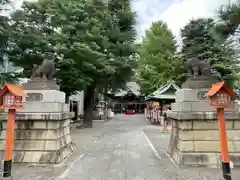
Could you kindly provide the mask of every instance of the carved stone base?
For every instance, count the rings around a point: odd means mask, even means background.
[[[168,152],[170,156],[175,162],[179,167],[190,166],[220,167],[218,166],[221,165],[218,124],[216,112],[194,112],[190,113],[186,112],[174,112],[168,114],[172,121],[172,129]],[[240,165],[240,138],[238,138],[240,133],[240,128],[239,113],[235,112],[226,112],[225,115],[226,125],[228,140],[228,148],[230,155],[230,159],[233,163],[235,167]]]
[[[217,167],[221,164],[219,139],[218,124],[216,109],[209,108],[209,103],[207,99],[202,98],[205,93],[206,89],[202,88],[203,89],[181,89],[176,92],[176,102],[172,104],[172,111],[168,113],[168,118],[171,119],[172,129],[168,152],[170,156],[175,162],[179,167],[186,166],[194,166]],[[233,106],[233,109],[225,109],[225,113],[224,113],[226,125],[228,141],[228,148],[230,156],[230,160],[233,162],[234,166],[240,166],[240,118],[239,120],[240,114]],[[206,84],[207,86],[207,82],[202,82]]]
[[[205,88],[209,88],[213,85],[212,84],[216,82],[216,80],[214,79],[207,79],[209,80],[201,79],[188,79],[187,81],[182,84],[182,88],[196,89]]]
[[[172,159],[176,164],[178,166],[182,168],[183,167],[194,167],[192,166],[200,167],[219,168],[221,168],[221,154],[219,153],[205,152],[207,153],[201,152],[202,153],[188,152],[182,152],[175,148],[176,149],[170,149],[168,153],[172,158]],[[239,167],[240,165],[239,158],[240,160],[240,153],[229,153],[229,157],[232,162],[233,162],[234,166]]]
[[[75,148],[75,144],[71,142],[60,149],[55,151],[15,151],[14,154],[13,158],[13,162],[24,163],[30,163],[47,164],[57,164],[62,162],[70,156],[71,156]]]
[[[60,113],[17,113],[15,128],[13,162],[26,163],[32,163],[36,164],[41,163],[47,164],[60,163],[71,155],[75,148],[74,142],[73,144],[70,133],[70,120],[73,116],[73,113],[67,112],[62,112]],[[0,134],[0,158],[3,154],[5,149],[5,145],[7,122],[7,115],[7,113],[0,114],[0,119],[1,117],[3,127]]]
[[[23,88],[26,90],[59,90],[60,88],[56,83],[54,80],[49,80],[40,78],[37,78],[30,80],[25,84],[23,84]]]

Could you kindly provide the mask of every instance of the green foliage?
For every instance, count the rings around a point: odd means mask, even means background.
[[[11,5],[12,1],[11,3],[11,0],[1,0],[0,3],[0,10],[5,10],[4,6],[9,5]]]
[[[0,5],[4,5],[7,4],[11,2],[11,0],[1,0]]]
[[[168,28],[166,24],[161,21],[157,21],[152,23],[152,25],[149,30],[146,31],[146,37],[144,38],[140,48],[139,49],[139,57],[137,73],[138,82],[140,86],[141,90],[143,94],[147,95],[151,93],[165,83],[170,80],[178,80],[176,72],[178,72],[178,68],[180,64],[181,60],[176,54],[176,42],[172,33]]]
[[[5,65],[7,55],[8,43],[8,39],[9,39],[4,32],[7,25],[7,21],[8,21],[7,17],[1,16],[0,17],[0,40],[1,38],[0,45],[0,66],[2,67],[2,71],[6,68]],[[2,86],[6,83],[18,83],[18,81],[15,74],[11,72],[0,72],[0,85]],[[8,1],[3,1],[2,4],[8,3]],[[0,4],[0,8],[2,7]]]
[[[218,13],[219,21],[217,24],[216,29],[219,34],[225,39],[232,39],[234,45],[236,50],[236,54],[240,53],[239,52],[239,33],[240,15],[240,1],[237,1],[226,6],[222,6],[219,10]],[[239,73],[236,73],[237,80],[235,83],[236,86],[239,86],[239,82],[240,77]]]
[[[238,0],[238,2],[225,6],[223,6],[219,9],[218,14],[218,16],[220,20],[217,25],[216,28],[217,32],[221,34],[221,36],[225,38],[226,40],[230,35],[234,35],[236,32],[240,23],[240,3]]]
[[[130,0],[124,0],[120,1],[116,0],[110,0],[108,3],[108,10],[110,18],[107,24],[107,30],[108,43],[107,51],[109,63],[111,70],[107,76],[108,81],[106,87],[114,92],[120,88],[124,88],[126,83],[134,74],[133,69],[136,64],[136,47],[134,43],[136,34],[135,27],[136,20],[135,19],[136,15],[131,11],[130,4]]]
[[[182,54],[185,60],[192,57],[197,57],[202,60],[206,60],[210,57],[212,58],[214,54],[212,53],[218,52],[220,51],[220,47],[217,43],[218,41],[218,37],[216,37],[216,33],[214,31],[214,24],[212,19],[199,19],[197,20],[193,20],[188,23],[181,31],[181,35],[183,43],[182,50]],[[212,48],[215,51],[211,51]],[[214,45],[214,47],[211,46]]]
[[[169,80],[174,80],[179,85],[186,80],[187,76],[186,62],[189,58],[196,57],[200,60],[209,62],[212,67],[214,74],[221,80],[227,81],[229,85],[233,87],[237,79],[238,65],[236,53],[233,48],[232,42],[219,32],[219,25],[211,19],[199,19],[190,21],[181,31],[182,43],[181,53],[176,54],[176,47],[173,35],[167,27],[167,25],[160,21],[153,23],[150,29],[146,32],[146,36],[139,48],[139,54],[140,58],[138,62],[137,77],[142,91],[145,95],[151,93]]]
[[[4,73],[2,73],[4,72],[0,73],[0,87],[4,86],[3,85],[7,83],[11,83],[15,84],[19,83],[18,79],[17,78],[17,74],[8,72]]]
[[[6,53],[8,45],[8,35],[7,37],[4,33],[4,30],[7,24],[6,25],[7,21],[7,18],[3,16],[0,16],[0,40],[1,38],[0,45],[0,64],[3,65],[5,60],[4,61],[4,56],[6,56]]]
[[[59,73],[59,82],[62,88],[65,92],[74,87],[77,90],[83,89],[87,86],[91,85],[94,83],[102,83],[104,75],[108,70],[108,65],[106,59],[106,55],[104,51],[107,43],[107,38],[105,35],[105,22],[108,17],[107,12],[107,5],[101,1],[96,0],[88,1],[84,0],[80,1],[73,0],[65,4],[65,0],[61,3],[57,2],[50,7],[55,14],[52,18],[51,22],[55,25],[61,24],[60,28],[62,32],[55,35],[57,51],[63,55],[63,59],[59,61],[59,68],[65,70]]]
[[[199,60],[203,60],[207,61],[211,64],[213,69],[221,80],[226,80],[232,86],[235,79],[237,67],[236,55],[229,42],[222,38],[222,37],[216,30],[214,21],[211,19],[196,19],[198,20],[193,20],[188,23],[182,30],[183,45],[181,53],[182,53],[184,59],[186,60],[193,57],[197,57]]]
[[[21,10],[14,13],[7,26],[1,30],[2,34],[8,38],[8,47],[10,47],[7,53],[12,62],[17,66],[23,67],[25,76],[30,77],[33,64],[40,64],[43,60],[44,53],[49,52],[56,56],[57,75],[57,80],[60,85],[62,91],[69,95],[73,94],[77,91],[82,90],[90,86],[94,86],[101,89],[107,85],[116,89],[121,87],[132,76],[132,67],[135,61],[133,57],[135,53],[134,46],[135,30],[134,32],[135,14],[130,11],[130,2],[126,0],[121,2],[113,0],[109,1],[109,5],[101,0],[40,0],[37,2],[25,2]]]

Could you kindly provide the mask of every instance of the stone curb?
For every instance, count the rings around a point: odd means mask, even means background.
[[[104,123],[112,119],[113,118],[108,118],[104,120],[93,120],[94,123]]]

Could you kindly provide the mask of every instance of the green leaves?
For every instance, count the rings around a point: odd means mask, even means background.
[[[239,64],[237,60],[236,52],[233,48],[232,42],[227,37],[235,32],[240,22],[238,16],[239,12],[239,7],[237,5],[221,11],[221,17],[224,22],[217,23],[212,19],[203,19],[191,20],[181,31],[182,43],[183,43],[180,54],[176,54],[176,43],[172,34],[165,23],[159,21],[153,23],[149,30],[146,31],[146,36],[143,40],[142,44],[139,47],[140,60],[138,61],[137,78],[141,88],[141,91],[145,94],[149,94],[151,93],[169,80],[175,80],[179,86],[187,77],[187,70],[185,64],[186,60],[193,57],[196,57],[201,60],[209,61],[215,73],[220,80],[226,80],[230,86],[233,86],[237,77],[237,73],[239,69]],[[224,27],[226,31],[219,31],[219,28],[223,28]]]
[[[233,35],[236,31],[240,23],[240,3],[238,2],[228,5],[224,6],[223,6],[219,8],[218,15],[220,20],[217,25],[216,28],[217,31],[226,39],[231,35]]]
[[[197,57],[198,59],[208,61],[212,66],[213,70],[215,70],[218,75],[219,79],[228,81],[232,86],[235,79],[235,70],[237,65],[235,53],[231,46],[229,42],[225,40],[219,32],[215,23],[212,19],[198,19],[190,21],[182,30],[183,47],[181,52],[185,60],[186,60],[192,57]]]
[[[56,76],[61,89],[69,95],[93,85],[99,88],[107,86],[114,86],[115,89],[120,88],[131,77],[133,67],[135,60],[132,58],[135,53],[134,43],[135,33],[133,29],[135,21],[135,14],[131,12],[130,6],[130,2],[126,0],[122,2],[116,1],[108,1],[109,5],[101,0],[40,0],[37,2],[25,2],[23,6],[23,11],[18,11],[13,14],[11,20],[4,21],[5,25],[0,26],[0,35],[6,38],[1,48],[2,54],[7,53],[8,57],[15,65],[23,67],[25,76],[30,77],[33,64],[41,64],[44,52],[50,52],[56,56],[56,60],[57,72]],[[112,8],[116,5],[121,8]],[[113,83],[117,81],[120,83]]]
[[[179,59],[175,56],[176,50],[176,42],[172,33],[168,28],[166,24],[160,21],[158,21],[153,23],[149,30],[146,31],[146,36],[143,41],[141,46],[139,48],[139,53],[140,59],[138,63],[137,75],[138,79],[138,83],[140,84],[141,90],[146,96],[151,93],[158,88],[163,84],[172,79],[176,77],[175,71],[177,66],[179,65],[178,61]]]
[[[16,84],[14,83],[19,83],[19,80],[17,79],[17,75],[19,75],[12,72],[1,72],[0,75],[0,85],[1,87],[4,86],[5,83],[11,83]]]
[[[107,73],[105,77],[107,80],[104,88],[107,88],[113,91],[113,92],[120,88],[124,88],[127,81],[129,81],[134,74],[133,69],[136,64],[136,48],[134,42],[136,34],[134,27],[136,22],[135,18],[135,14],[131,11],[130,4],[130,0],[124,0],[120,1],[116,0],[109,0],[108,5],[109,18],[106,22],[107,29],[106,34],[108,38],[108,45],[106,46],[107,60],[108,67],[113,69]]]

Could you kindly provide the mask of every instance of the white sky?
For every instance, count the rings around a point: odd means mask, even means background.
[[[137,31],[139,35],[139,38],[144,35],[146,29],[148,29],[153,21],[162,20],[166,22],[178,40],[180,39],[180,29],[186,25],[191,19],[203,17],[212,17],[216,16],[216,12],[219,7],[224,4],[234,2],[237,0],[133,0],[132,4],[132,8],[137,14],[137,19],[138,23],[137,27]]]
[[[194,18],[207,17],[213,17],[216,15],[216,11],[221,5],[237,1],[238,0],[132,0],[132,8],[137,14],[137,26],[136,26],[139,38],[140,39],[145,34],[145,30],[148,29],[153,21],[162,20],[166,22],[173,33],[176,37],[179,42],[180,36],[180,29],[186,25],[190,20]],[[21,4],[22,4],[23,0],[12,0],[14,5],[13,9],[20,8]],[[27,0],[30,1],[37,1],[35,0]]]

